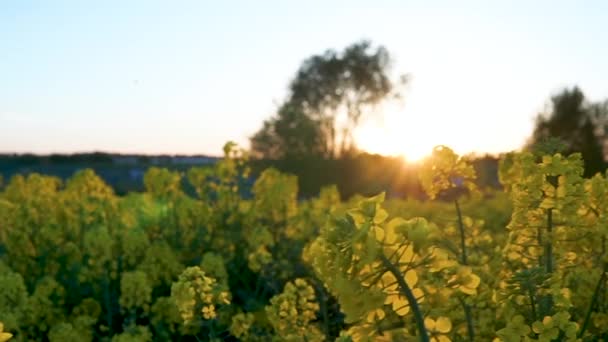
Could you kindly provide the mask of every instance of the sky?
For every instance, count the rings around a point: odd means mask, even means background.
[[[446,144],[460,153],[496,153],[520,148],[531,133],[535,115],[546,108],[549,97],[564,87],[578,85],[592,102],[608,98],[608,1],[271,1],[65,1],[6,0],[0,3],[0,152],[62,153],[96,151],[155,154],[159,153],[220,155],[223,144],[231,139],[248,148],[248,139],[274,111],[285,96],[289,82],[304,59],[330,48],[338,50],[363,38],[386,47],[394,58],[392,73],[410,75],[402,104],[387,104],[382,115],[367,119],[356,133],[360,147],[371,152],[398,155],[414,160],[430,152],[433,145]]]

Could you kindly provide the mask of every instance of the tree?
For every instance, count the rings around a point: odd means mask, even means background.
[[[308,116],[297,107],[285,103],[278,111],[277,116],[263,122],[263,127],[250,139],[253,157],[269,159],[289,159],[307,157],[321,157],[327,155],[327,143],[324,136],[321,131],[321,125]]]
[[[278,116],[265,122],[261,130],[251,138],[253,154],[270,158],[288,153],[274,153],[276,149],[283,150],[294,146],[282,147],[274,147],[277,143],[289,140],[294,145],[307,148],[307,152],[323,152],[326,157],[333,157],[356,149],[353,132],[360,122],[363,116],[373,112],[375,105],[390,97],[400,97],[399,86],[405,82],[404,75],[395,83],[389,78],[389,72],[391,61],[388,51],[381,46],[374,49],[369,41],[361,41],[348,46],[340,53],[330,49],[319,55],[314,55],[304,61],[290,84],[288,95],[278,112]],[[297,119],[297,123],[285,124],[289,127],[306,127],[308,133],[290,138],[281,135],[294,130],[279,130],[276,125],[290,119]],[[310,142],[295,141],[296,139],[311,138],[315,138]],[[319,146],[311,146],[312,141]],[[303,152],[296,149],[293,153]],[[311,125],[315,125],[317,129],[312,129]]]
[[[583,158],[585,167],[585,176],[591,176],[605,169],[604,146],[606,139],[605,132],[608,116],[608,102],[600,103],[589,103],[580,89],[576,86],[571,89],[565,89],[551,98],[551,111],[538,115],[536,119],[536,125],[529,145],[532,149],[541,148],[545,142],[557,139],[561,140],[565,154],[580,152]]]

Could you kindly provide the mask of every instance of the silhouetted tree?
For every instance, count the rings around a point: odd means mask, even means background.
[[[264,121],[263,126],[250,140],[252,153],[253,157],[269,159],[289,159],[315,157],[324,157],[327,153],[328,148],[326,138],[322,133],[320,124],[308,116],[298,107],[293,106],[287,103],[280,108],[276,116],[268,120]]]
[[[398,85],[405,83],[404,75],[395,83],[389,78],[390,56],[387,50],[383,47],[372,48],[370,41],[362,41],[348,46],[341,54],[331,49],[320,55],[315,55],[305,60],[290,83],[288,95],[277,117],[264,122],[262,129],[252,137],[251,142],[253,155],[271,158],[300,153],[304,150],[308,152],[321,152],[327,157],[333,157],[355,149],[353,132],[365,114],[373,112],[374,106],[387,98],[400,96]],[[293,126],[304,127],[307,131],[292,138],[280,134],[293,133]],[[290,140],[291,145],[277,148],[276,144]],[[289,129],[284,130],[274,127],[283,122]],[[311,138],[315,138],[309,142],[295,141],[295,139]],[[283,121],[294,118],[297,122],[288,124]],[[296,147],[292,154],[286,149]],[[344,117],[343,122],[338,123],[340,115]],[[310,143],[321,144],[314,148]],[[282,113],[283,108],[289,108],[286,113]],[[318,126],[314,130],[311,125]]]
[[[537,116],[535,129],[528,147],[534,148],[541,148],[549,142],[549,145],[557,146],[555,138],[561,140],[565,154],[581,152],[585,165],[585,176],[591,176],[605,169],[604,146],[606,139],[605,132],[608,112],[606,103],[588,103],[582,91],[577,86],[570,89],[565,89],[551,98],[551,107],[550,111]]]

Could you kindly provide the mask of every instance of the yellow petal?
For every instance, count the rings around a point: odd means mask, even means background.
[[[467,287],[476,288],[479,286],[480,282],[480,277],[475,274],[470,274],[469,278],[469,282],[465,285],[467,285]]]
[[[385,237],[385,231],[381,227],[377,227],[373,230],[375,231],[375,236],[377,241],[382,242],[384,242],[383,241]]]
[[[411,269],[412,270],[408,270],[405,275],[405,280],[407,284],[410,288],[412,288],[417,284],[418,280],[417,274],[415,270]]]
[[[389,232],[390,231],[394,232],[397,227],[403,226],[407,225],[407,221],[404,219],[400,217],[395,217],[397,218],[394,218],[387,223],[386,228]]]
[[[422,303],[424,300],[424,292],[419,288],[415,288],[411,290],[414,296],[418,302],[418,303]]]
[[[413,259],[414,253],[413,244],[411,243],[406,246],[407,247],[402,247],[399,249],[398,253],[402,253],[402,255],[399,261],[405,263],[409,263],[414,260]],[[406,248],[404,252],[401,248]]]
[[[469,295],[476,295],[477,293],[477,292],[476,288],[472,288],[467,286],[460,286],[458,289],[462,292]]]
[[[437,248],[432,251],[433,261],[430,267],[430,272],[435,272],[440,271],[445,268],[450,267],[457,263],[453,260],[448,260],[448,252],[442,249]]]
[[[409,311],[409,305],[406,299],[402,297],[398,296],[394,301],[393,299],[392,306],[393,310],[400,316],[402,316],[406,315]]]
[[[396,280],[396,279],[392,273],[387,271],[383,274],[381,279],[383,288],[385,292],[394,292],[398,291],[398,284]]]
[[[435,330],[436,322],[431,318],[428,317],[424,319],[425,326],[428,330],[433,331]]]
[[[452,328],[452,324],[449,318],[445,317],[439,317],[436,322],[436,327],[435,327],[438,332],[444,333],[448,333]]]
[[[0,342],[5,342],[9,340],[13,335],[11,333],[1,332],[0,333]]]
[[[396,243],[397,239],[397,236],[393,230],[391,230],[385,229],[385,235],[386,233],[385,239],[385,243],[389,244],[393,244]]]
[[[388,216],[389,216],[387,211],[386,210],[379,208],[381,209],[377,209],[376,212],[374,219],[373,218],[374,223],[378,224],[384,222]]]
[[[451,339],[448,337],[444,335],[441,335],[437,337],[438,342],[451,342]]]
[[[398,294],[390,294],[386,296],[384,303],[386,305],[393,303],[399,296]]]

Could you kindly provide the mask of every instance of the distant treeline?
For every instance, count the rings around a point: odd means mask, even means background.
[[[254,176],[270,166],[282,171],[297,175],[299,180],[299,194],[304,198],[318,195],[320,188],[329,184],[336,184],[344,200],[357,194],[369,196],[385,191],[388,197],[425,199],[425,195],[418,180],[418,168],[416,163],[406,164],[401,158],[389,157],[373,154],[362,153],[352,157],[336,159],[307,158],[272,160],[258,160],[250,161]],[[501,188],[498,179],[498,158],[491,156],[478,157],[473,162],[478,174],[478,183],[481,187],[492,188]]]
[[[317,195],[323,186],[336,184],[343,198],[348,198],[356,194],[371,195],[386,191],[389,197],[424,199],[423,192],[419,184],[416,164],[405,164],[402,159],[372,154],[362,153],[357,155],[338,159],[308,158],[273,160],[251,160],[252,180],[263,170],[270,167],[298,176],[300,197],[306,198]],[[192,167],[214,164],[220,158],[205,156],[171,156],[125,155],[101,153],[67,155],[35,155],[31,154],[17,155],[0,155],[0,174],[6,182],[15,174],[39,173],[56,176],[65,180],[81,169],[91,168],[121,195],[131,192],[144,191],[143,176],[149,167],[160,167],[172,170],[185,171]],[[498,158],[489,156],[477,158],[473,163],[478,170],[479,186],[496,188],[500,187],[497,175]]]

